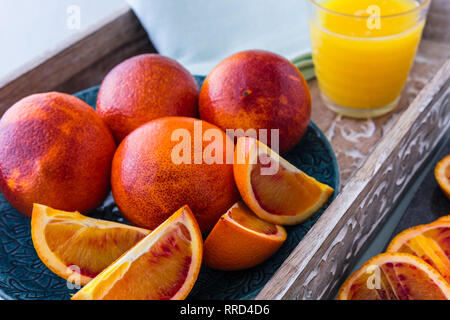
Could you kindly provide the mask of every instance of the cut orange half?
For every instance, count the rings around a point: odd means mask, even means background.
[[[440,161],[438,163],[435,168],[435,177],[440,187],[448,199],[450,200],[450,155],[448,155]]]
[[[385,253],[374,257],[363,265],[359,270],[354,273],[345,281],[338,294],[338,300],[450,300],[450,286],[440,274],[438,271],[422,260],[410,254],[404,253]]]
[[[220,270],[238,270],[247,269],[258,265],[273,255],[281,246],[287,238],[287,233],[283,227],[267,222],[259,218],[242,202],[238,202],[225,214],[220,219],[207,238],[204,245],[204,260],[206,265],[212,268]]]
[[[34,204],[33,208],[31,226],[31,233],[34,246],[42,262],[52,271],[64,279],[70,279],[81,285],[85,285],[129,249],[150,233],[150,231],[118,223],[100,220],[86,217],[77,212],[68,212],[57,210],[38,204]]]
[[[197,279],[200,270],[202,259],[202,236],[198,225],[190,209],[186,206],[178,211],[130,250],[101,273],[87,285],[71,298],[75,300],[174,300],[183,299],[188,295]]]
[[[234,170],[235,181],[243,199],[252,211],[261,218],[274,224],[287,225],[293,225],[303,222],[320,209],[327,201],[334,192],[333,188],[314,179],[292,165],[258,140],[248,137],[242,137],[238,139],[235,153]]]
[[[413,254],[428,263],[438,271],[447,281],[450,285],[450,221],[438,220],[430,224],[418,226],[406,230],[396,236],[391,242],[388,247],[387,252],[401,252]]]

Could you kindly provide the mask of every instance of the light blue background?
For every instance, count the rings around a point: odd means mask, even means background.
[[[283,55],[291,59],[309,51],[309,38],[306,19],[306,0],[129,0],[142,20],[159,52],[177,60],[187,67],[193,74],[207,74],[213,66],[229,54],[246,49],[266,49]],[[100,19],[106,17],[127,3],[123,0],[0,0],[0,39],[2,46],[0,53],[0,78],[12,72],[25,63],[40,55],[46,55],[60,43],[82,31]],[[72,30],[67,27],[68,16],[67,9],[72,5],[78,5],[81,10],[81,30]]]
[[[0,78],[12,72],[28,61],[51,50],[61,42],[70,37],[83,30],[97,21],[97,20],[107,16],[125,4],[124,0],[0,0],[0,41],[1,45],[0,56]],[[70,30],[67,26],[67,20],[69,16],[66,9],[71,5],[78,5],[81,10],[81,30]]]
[[[307,17],[307,0],[178,0],[174,1],[158,0],[128,0],[137,13],[142,23],[150,33],[152,41],[161,53],[175,59],[184,65],[194,74],[207,74],[220,61],[231,54],[240,51],[250,49],[265,49],[282,55],[291,60],[310,51],[310,44]]]

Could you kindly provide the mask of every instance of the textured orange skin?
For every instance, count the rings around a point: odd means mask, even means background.
[[[177,62],[169,58],[154,54],[144,54],[129,59],[116,66],[104,79],[98,95],[97,106],[97,112],[110,128],[117,142],[119,142],[135,129],[149,121],[166,116],[180,116],[193,117],[197,116],[198,92],[198,87],[194,77],[182,66]]]
[[[309,89],[302,75],[294,65],[283,57],[269,52],[257,50],[251,50],[235,54],[227,58],[214,68],[205,81],[200,92],[199,104],[200,118],[225,129],[268,129],[267,145],[271,147],[271,140],[270,129],[279,129],[280,145],[280,153],[286,153],[298,143],[305,133],[311,117],[311,99]]]
[[[214,269],[226,271],[232,271],[248,269],[257,266],[269,258],[279,249],[286,239],[286,233],[278,235],[278,238],[267,236],[263,234],[259,235],[246,231],[246,229],[238,226],[232,222],[224,214],[215,226],[205,241],[204,246],[204,261],[206,265]]]
[[[40,203],[59,210],[87,212],[93,210],[103,202],[109,191],[109,179],[112,160],[116,146],[111,132],[91,107],[75,97],[60,93],[53,92],[30,96],[18,102],[5,113],[0,122],[0,188],[7,201],[16,209],[26,216],[31,217],[33,203]]]
[[[238,200],[239,196],[234,180],[232,164],[194,164],[193,155],[194,145],[194,121],[202,122],[203,132],[211,128],[220,129],[206,122],[191,118],[179,117],[168,117],[152,121],[142,126],[125,138],[118,148],[113,161],[111,181],[114,199],[120,210],[127,219],[137,226],[154,229],[168,218],[175,211],[186,204],[192,209],[203,233],[211,230],[220,217],[225,212]],[[177,129],[186,129],[191,133],[192,151],[191,164],[173,164],[171,157],[172,150],[180,141],[171,141],[172,132]],[[210,143],[203,142],[203,149]],[[222,132],[224,140],[229,138]]]

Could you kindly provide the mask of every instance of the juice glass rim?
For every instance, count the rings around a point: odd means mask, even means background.
[[[422,0],[420,4],[416,7],[412,9],[402,12],[393,14],[383,15],[378,16],[376,17],[383,18],[389,18],[398,17],[420,11],[428,6],[431,1],[432,0]],[[319,4],[317,0],[308,0],[311,4],[322,10],[326,11],[332,14],[339,15],[344,17],[355,18],[362,19],[360,18],[365,18],[365,16],[359,16],[357,15],[344,13],[337,11],[329,9]]]

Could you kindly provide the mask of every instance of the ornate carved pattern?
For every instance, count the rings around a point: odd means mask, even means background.
[[[384,220],[396,202],[413,175],[423,163],[438,141],[447,131],[450,127],[450,90],[447,85],[447,89],[427,109],[419,110],[420,115],[395,150],[385,152],[390,152],[386,159],[382,159],[382,163],[375,163],[375,167],[371,168],[374,178],[366,186],[356,200],[347,211],[346,215],[339,223],[342,227],[335,227],[337,231],[327,238],[322,247],[327,249],[316,254],[288,292],[283,298],[292,299],[308,299],[327,298],[333,293],[359,253],[361,248]],[[350,183],[365,183],[358,177],[354,177]]]

